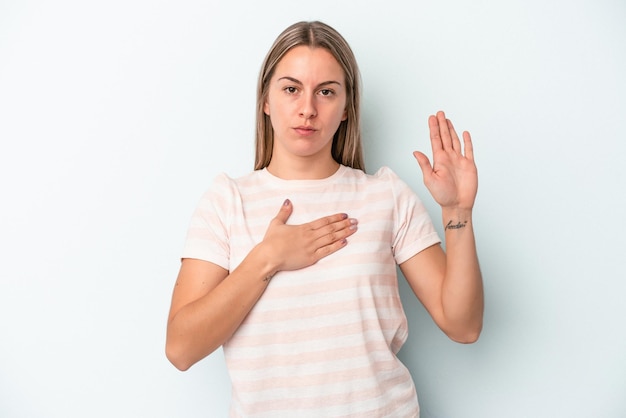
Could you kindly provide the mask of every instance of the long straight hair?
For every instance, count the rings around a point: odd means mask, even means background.
[[[328,25],[318,21],[303,21],[291,25],[287,28],[277,37],[265,58],[259,75],[257,89],[255,171],[269,166],[272,156],[274,141],[274,134],[270,118],[264,111],[264,105],[267,99],[269,84],[276,67],[285,54],[295,47],[303,45],[315,48],[323,48],[329,51],[335,58],[342,68],[345,76],[347,98],[346,103],[346,109],[347,119],[341,122],[333,138],[332,149],[332,158],[339,163],[365,172],[361,135],[360,118],[360,74],[354,54],[346,40],[334,29]]]

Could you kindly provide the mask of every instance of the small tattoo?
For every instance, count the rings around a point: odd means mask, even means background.
[[[459,220],[456,224],[453,224],[453,221],[449,221],[445,228],[445,230],[452,229],[458,229],[466,227],[467,221],[464,221],[462,224]]]

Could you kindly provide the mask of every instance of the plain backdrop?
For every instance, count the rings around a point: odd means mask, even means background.
[[[169,364],[164,355],[165,324],[185,233],[192,211],[212,178],[222,170],[235,177],[252,170],[256,77],[264,55],[279,32],[294,21],[319,19],[332,25],[349,40],[360,64],[363,82],[363,129],[368,172],[390,165],[421,196],[441,232],[439,211],[424,187],[412,150],[429,150],[427,116],[444,109],[458,129],[472,132],[480,181],[474,221],[487,298],[484,330],[478,343],[463,346],[450,341],[435,327],[400,276],[401,290],[410,325],[410,338],[399,355],[414,375],[424,418],[615,418],[626,417],[626,276],[624,272],[626,209],[626,4],[621,0],[403,1],[287,1],[163,0],[59,1],[0,0],[0,416],[4,418],[133,417],[227,417],[230,391],[228,376],[219,350],[184,373]]]

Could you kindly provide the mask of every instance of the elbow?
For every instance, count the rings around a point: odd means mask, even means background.
[[[166,357],[174,367],[181,371],[185,371],[189,369],[193,364],[185,355],[185,351],[176,346],[169,341],[166,343],[166,347],[165,351]]]
[[[472,344],[478,341],[480,334],[480,330],[477,331],[467,332],[466,332],[462,334],[448,335],[450,339],[458,343],[463,344]]]
[[[478,341],[482,330],[482,321],[481,323],[473,326],[464,327],[464,328],[452,331],[451,329],[444,333],[453,341],[462,344],[472,344]]]
[[[185,371],[192,367],[196,363],[212,353],[218,347],[209,347],[206,351],[181,338],[171,339],[166,340],[165,354],[170,363],[180,371]]]
[[[482,331],[483,325],[483,312],[481,307],[481,310],[469,315],[465,314],[461,316],[457,316],[455,320],[449,320],[444,322],[445,325],[442,329],[447,336],[453,341],[462,344],[472,344],[478,341]]]

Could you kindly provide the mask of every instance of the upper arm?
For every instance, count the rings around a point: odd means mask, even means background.
[[[440,244],[435,244],[423,250],[399,265],[402,272],[408,283],[416,296],[424,306],[438,326],[442,326],[444,321],[443,314],[442,292],[446,266],[446,255]]]
[[[188,258],[183,258],[173,292],[168,321],[170,323],[172,319],[181,308],[201,298],[213,290],[228,274],[227,270],[213,263],[203,260]]]

